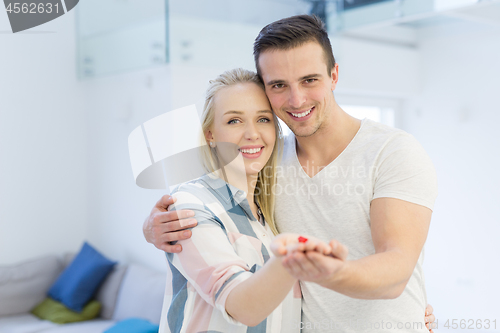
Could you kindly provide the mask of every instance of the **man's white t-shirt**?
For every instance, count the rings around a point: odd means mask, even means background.
[[[276,223],[280,232],[290,232],[314,236],[326,242],[336,238],[349,249],[348,260],[356,260],[375,253],[370,226],[370,204],[372,200],[383,197],[396,198],[427,207],[432,209],[437,195],[437,185],[436,174],[431,160],[416,139],[406,132],[364,119],[357,134],[347,147],[337,158],[311,178],[305,173],[298,160],[296,153],[295,137],[292,133],[286,138],[282,163],[278,169],[278,181],[275,189],[276,197]],[[396,332],[428,332],[424,324],[424,311],[427,304],[422,267],[423,258],[421,254],[413,273],[402,295],[394,300],[361,300],[351,298],[309,282],[301,283],[303,298],[302,328],[306,332]]]

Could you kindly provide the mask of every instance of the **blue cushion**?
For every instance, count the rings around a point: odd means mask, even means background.
[[[146,320],[138,318],[131,318],[119,322],[104,332],[105,333],[158,333],[159,329],[159,325],[152,324],[152,323]]]
[[[112,262],[106,258],[87,243],[85,242],[81,250],[74,259],[62,273],[49,290],[48,295],[53,299],[63,304],[68,308],[76,312],[81,312],[85,306],[92,298],[102,282],[111,271],[116,262]]]

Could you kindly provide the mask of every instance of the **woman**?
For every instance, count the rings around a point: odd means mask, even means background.
[[[298,282],[283,268],[280,257],[290,251],[315,251],[345,259],[345,252],[340,245],[335,252],[326,244],[310,237],[305,243],[299,243],[299,235],[285,234],[273,238],[277,232],[274,222],[274,196],[272,190],[275,180],[275,170],[283,142],[278,121],[272,112],[263,87],[255,73],[241,69],[235,69],[224,73],[209,84],[202,120],[204,146],[203,163],[207,171],[207,175],[179,186],[172,193],[176,200],[173,210],[188,209],[194,211],[198,226],[192,229],[192,237],[180,242],[184,251],[177,253],[167,253],[172,278],[167,287],[160,332],[247,332],[247,326],[258,326],[257,332],[300,332],[301,296]]]

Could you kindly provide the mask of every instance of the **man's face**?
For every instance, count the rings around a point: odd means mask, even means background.
[[[325,126],[334,105],[334,99],[332,91],[336,86],[338,74],[338,66],[332,69],[331,73],[328,72],[323,50],[317,42],[309,42],[301,46],[288,50],[271,50],[263,52],[258,60],[267,95],[274,111],[278,117],[286,123],[297,137],[309,137]]]

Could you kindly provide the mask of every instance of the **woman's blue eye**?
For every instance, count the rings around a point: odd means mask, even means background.
[[[259,119],[259,122],[270,122],[270,119],[266,118],[263,118]]]
[[[239,120],[237,119],[230,119],[232,120],[228,121],[228,124],[233,124],[237,122]]]

